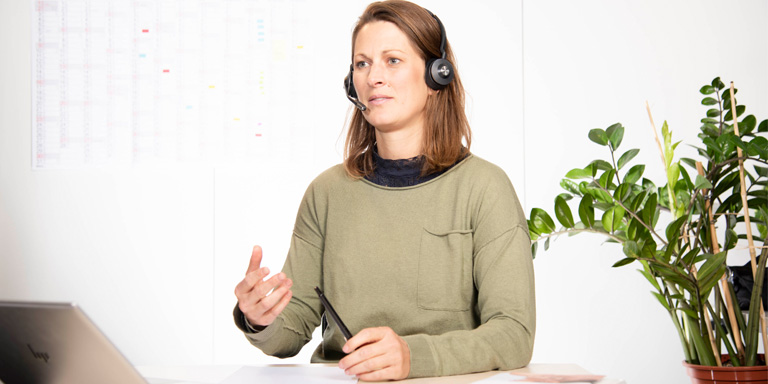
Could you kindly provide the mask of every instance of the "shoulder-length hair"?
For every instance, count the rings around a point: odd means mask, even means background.
[[[453,165],[469,152],[471,141],[471,130],[465,112],[465,95],[450,44],[446,41],[446,58],[453,64],[455,77],[450,84],[427,99],[425,110],[425,121],[422,148],[423,163],[421,174],[425,175],[443,170]],[[427,10],[415,4],[402,0],[390,0],[371,3],[359,18],[352,35],[352,56],[356,37],[363,26],[374,21],[386,21],[394,24],[407,35],[413,46],[425,61],[441,56],[440,48],[441,34],[438,22]],[[347,134],[344,153],[344,168],[351,177],[358,178],[365,177],[372,174],[374,170],[373,148],[376,141],[374,128],[365,118],[360,110],[355,107]]]

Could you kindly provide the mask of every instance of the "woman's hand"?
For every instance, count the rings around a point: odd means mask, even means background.
[[[292,295],[290,288],[293,281],[281,272],[264,281],[270,270],[266,267],[260,268],[262,257],[262,249],[258,246],[254,246],[248,269],[245,278],[236,286],[235,291],[239,307],[251,325],[264,326],[270,325],[288,304]]]
[[[343,347],[343,351],[349,355],[340,360],[339,365],[349,375],[356,375],[360,380],[367,381],[398,380],[406,378],[410,371],[410,351],[406,342],[389,327],[365,328],[347,341]]]

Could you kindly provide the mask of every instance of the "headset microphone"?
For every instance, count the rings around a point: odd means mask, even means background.
[[[353,66],[354,65],[350,64],[350,69],[348,74],[344,80],[344,86],[346,91],[347,97],[360,111],[365,111],[367,108],[363,103],[359,101],[356,91],[354,87],[353,78]]]

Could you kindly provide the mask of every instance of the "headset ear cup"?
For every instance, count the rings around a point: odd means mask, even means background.
[[[447,59],[439,58],[428,60],[425,73],[425,81],[430,88],[434,90],[440,90],[446,87],[454,79],[454,69],[451,63]]]
[[[345,89],[347,93],[348,96],[354,99],[357,99],[357,96],[353,81],[353,71],[351,66],[350,65],[350,70],[347,76],[345,77],[344,82]]]

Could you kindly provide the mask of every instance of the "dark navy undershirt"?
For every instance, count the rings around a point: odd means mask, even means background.
[[[375,167],[373,174],[366,176],[366,179],[380,186],[393,187],[405,187],[417,185],[433,179],[448,171],[453,165],[441,171],[421,176],[421,169],[423,162],[423,158],[419,156],[407,159],[402,159],[392,160],[381,158],[374,148],[373,155]],[[457,163],[464,159],[463,156]]]

